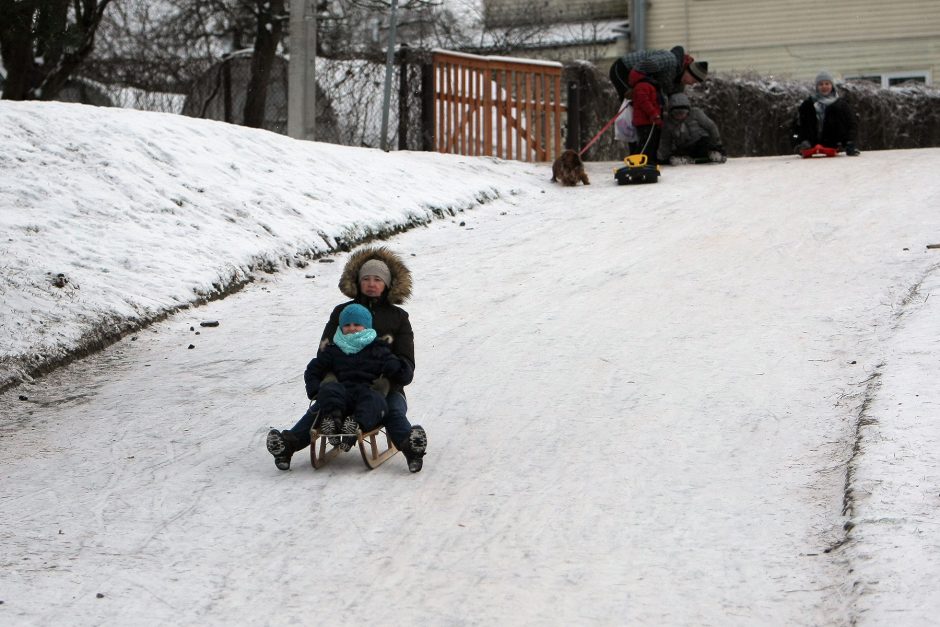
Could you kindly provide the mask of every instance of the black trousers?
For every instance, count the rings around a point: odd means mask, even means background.
[[[656,158],[659,146],[661,134],[661,127],[656,125],[643,125],[636,127],[637,135],[637,141],[630,144],[631,154],[643,154],[647,155],[648,163],[653,164],[657,163]]]

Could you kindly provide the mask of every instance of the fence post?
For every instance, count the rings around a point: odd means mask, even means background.
[[[579,150],[580,138],[581,134],[580,129],[580,92],[578,83],[575,81],[569,81],[567,87],[567,132],[565,146],[568,149]]]
[[[403,43],[398,52],[399,83],[398,106],[398,150],[408,150],[408,126],[409,118],[408,114],[409,106],[409,88],[408,65],[411,60],[411,55],[407,44]]]
[[[231,70],[232,58],[230,57],[223,61],[222,71],[223,81],[223,118],[226,123],[233,123],[232,100],[232,89]]]
[[[434,86],[434,68],[432,62],[428,61],[420,64],[421,72],[421,150],[430,152],[435,150],[435,109]]]

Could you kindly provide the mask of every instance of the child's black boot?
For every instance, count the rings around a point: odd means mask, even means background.
[[[341,432],[347,434],[355,434],[359,429],[359,423],[351,416],[345,418],[342,422]],[[356,437],[352,436],[347,436],[342,438],[339,447],[344,452],[349,451],[356,443]]]
[[[332,436],[327,438],[330,446],[338,446],[340,443],[340,438],[333,435],[341,432],[342,418],[342,413],[338,411],[334,411],[329,413],[321,414],[317,428],[320,435]]]

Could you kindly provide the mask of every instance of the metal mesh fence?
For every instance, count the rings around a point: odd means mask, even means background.
[[[361,59],[343,60],[317,58],[316,140],[359,147],[380,147],[386,64]],[[237,55],[222,60],[196,81],[181,110],[184,115],[241,124],[251,69],[251,55]],[[421,64],[414,62],[400,62],[392,69],[387,137],[389,146],[420,151],[422,144]],[[275,61],[268,89],[263,129],[283,134],[287,133],[288,61],[278,57]]]
[[[237,54],[225,58],[205,72],[194,84],[186,99],[181,114],[193,117],[217,120],[240,125],[244,123],[244,111],[251,72],[252,59],[250,54]],[[287,62],[278,56],[274,61],[268,86],[264,118],[263,128],[277,133],[286,134],[287,128],[287,97],[288,81]]]

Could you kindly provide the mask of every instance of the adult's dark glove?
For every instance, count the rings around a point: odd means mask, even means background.
[[[845,146],[845,152],[847,156],[859,156],[860,152],[855,145],[854,142],[847,142]]]
[[[397,358],[393,359],[390,359],[383,364],[382,374],[389,378],[393,378],[401,372],[402,368],[402,362]]]

